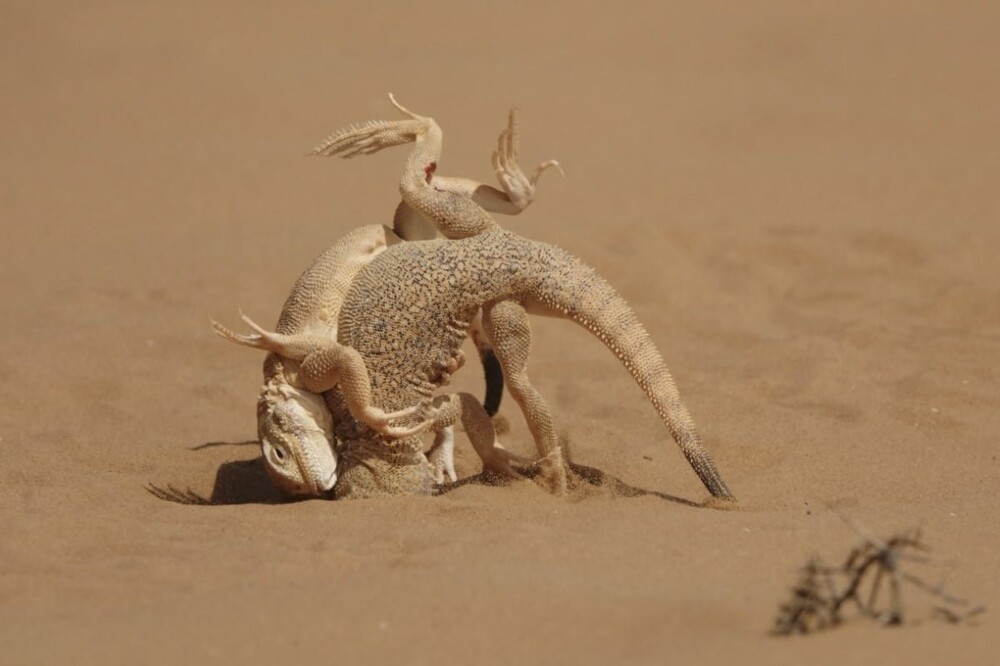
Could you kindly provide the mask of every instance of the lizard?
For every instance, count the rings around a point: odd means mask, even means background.
[[[421,404],[388,413],[371,405],[371,393],[364,363],[351,347],[335,344],[337,315],[347,287],[358,270],[391,243],[404,239],[434,238],[435,228],[403,198],[394,215],[394,233],[378,228],[354,230],[325,251],[297,281],[281,313],[275,330],[278,336],[294,336],[290,347],[274,343],[264,363],[264,384],[258,399],[258,432],[266,468],[273,481],[293,494],[321,495],[335,484],[337,459],[333,439],[333,422],[320,394],[336,381],[351,416],[387,438],[418,434],[429,425],[426,414],[423,422],[404,429],[390,424],[392,420],[420,412]],[[492,157],[492,165],[503,192],[468,178],[433,176],[434,188],[464,196],[493,212],[517,214],[533,202],[538,177],[549,167],[561,168],[554,159],[541,163],[531,178],[525,176],[517,161],[517,111],[512,109]],[[394,137],[430,145],[430,152],[441,154],[441,131],[433,119],[414,114],[400,105],[390,93],[390,101],[410,122],[396,124]],[[437,427],[432,456],[435,482],[442,483],[445,473],[453,483],[456,479],[453,458],[454,437],[452,426]],[[487,373],[487,416],[492,416],[498,407],[502,380],[484,336],[476,342]],[[262,330],[244,315],[244,319],[258,334],[244,337],[213,321],[213,329],[225,339],[260,349]],[[474,424],[466,423],[467,430],[482,432],[475,441],[482,455],[492,455],[485,449],[493,440],[477,412]],[[355,137],[373,128],[384,128],[384,121],[374,121],[332,134]],[[325,347],[321,364],[316,356],[304,364],[302,349]],[[319,294],[303,307],[300,290]],[[316,380],[323,371],[332,376],[331,380]],[[502,459],[493,466],[504,467]]]
[[[433,221],[446,238],[390,245],[357,273],[342,304],[338,325],[338,343],[352,347],[365,361],[375,402],[389,409],[401,409],[431,397],[458,365],[460,347],[476,314],[481,310],[485,330],[500,363],[509,392],[521,408],[538,450],[542,477],[556,493],[566,490],[567,474],[550,409],[528,378],[527,363],[531,340],[528,313],[568,319],[585,328],[608,347],[638,383],[712,497],[727,504],[736,501],[705,448],[661,354],[629,305],[595,270],[557,246],[530,240],[500,228],[487,211],[467,197],[434,188],[431,181],[438,159],[429,143],[418,144],[410,154],[399,186],[405,202]],[[426,492],[432,485],[418,437],[406,436],[391,440],[356,420],[336,399],[329,402],[342,446],[335,499]],[[342,135],[319,146],[320,151],[367,153],[398,143],[401,123],[397,120],[352,136]],[[434,428],[446,426],[482,407],[457,394],[434,397]],[[481,443],[476,447],[487,466],[513,475],[508,459],[498,460],[495,447]],[[254,324],[265,349],[277,339]],[[308,302],[316,297],[305,289],[296,296]],[[327,353],[320,345],[302,357]],[[412,423],[420,418],[412,414],[401,419]]]

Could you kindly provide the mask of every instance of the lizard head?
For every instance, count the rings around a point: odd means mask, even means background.
[[[289,493],[296,495],[320,496],[332,489],[337,479],[337,458],[333,446],[333,425],[329,410],[320,396],[292,387],[282,381],[273,381],[264,386],[258,401],[258,432],[267,473],[274,483]]]

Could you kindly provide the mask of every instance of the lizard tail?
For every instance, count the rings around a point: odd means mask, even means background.
[[[611,350],[638,383],[671,433],[689,463],[713,497],[735,501],[735,497],[724,482],[713,461],[703,446],[693,420],[682,400],[674,380],[654,342],[626,301],[593,269],[569,254],[552,247],[553,253],[546,275],[534,291],[533,296],[550,314],[571,319],[588,330]]]

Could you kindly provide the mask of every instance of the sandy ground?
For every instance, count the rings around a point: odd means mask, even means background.
[[[997,434],[1000,424],[1000,230],[998,223],[1000,16],[983,3],[803,3],[790,1],[749,5],[622,3],[356,3],[4,3],[0,10],[0,120],[4,126],[0,163],[0,663],[448,663],[778,663],[989,664],[1000,658],[995,619],[1000,603]],[[404,148],[352,162],[303,157],[327,132],[353,121],[390,117],[385,92],[441,123],[448,141],[440,172],[492,180],[488,156],[511,103],[521,106],[524,162],[560,158],[567,177],[545,174],[535,206],[502,224],[520,233],[564,246],[593,264],[628,298],[661,347],[713,455],[746,511],[716,512],[669,499],[702,500],[706,494],[629,376],[600,344],[567,322],[539,321],[531,371],[579,461],[650,495],[629,497],[605,488],[554,499],[528,481],[501,488],[470,483],[438,498],[285,503],[262,476],[253,417],[261,357],[214,338],[208,317],[236,323],[237,308],[273,322],[294,278],[322,248],[356,225],[389,221]],[[937,623],[920,593],[908,589],[909,623],[894,631],[861,621],[812,637],[783,640],[765,634],[799,567],[812,553],[838,561],[858,539],[840,513],[883,535],[918,524],[946,566],[919,571],[989,608],[974,627]],[[186,506],[155,498],[148,483],[214,498],[215,506]],[[528,453],[533,445],[510,399],[508,447]],[[482,378],[471,364],[456,383],[479,393]],[[474,458],[460,439],[460,472],[475,475]]]

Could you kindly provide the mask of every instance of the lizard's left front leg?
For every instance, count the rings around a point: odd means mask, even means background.
[[[354,349],[325,336],[298,334],[287,335],[266,330],[242,314],[243,321],[256,332],[246,336],[237,334],[216,322],[211,322],[217,334],[235,343],[272,352],[291,360],[300,362],[299,377],[305,389],[313,393],[320,394],[340,385],[348,409],[353,417],[384,436],[392,439],[412,436],[427,430],[437,412],[428,409],[426,404],[416,405],[393,412],[386,412],[372,404],[370,377],[361,355]],[[408,427],[391,426],[392,421],[412,416],[423,411],[421,423]]]

